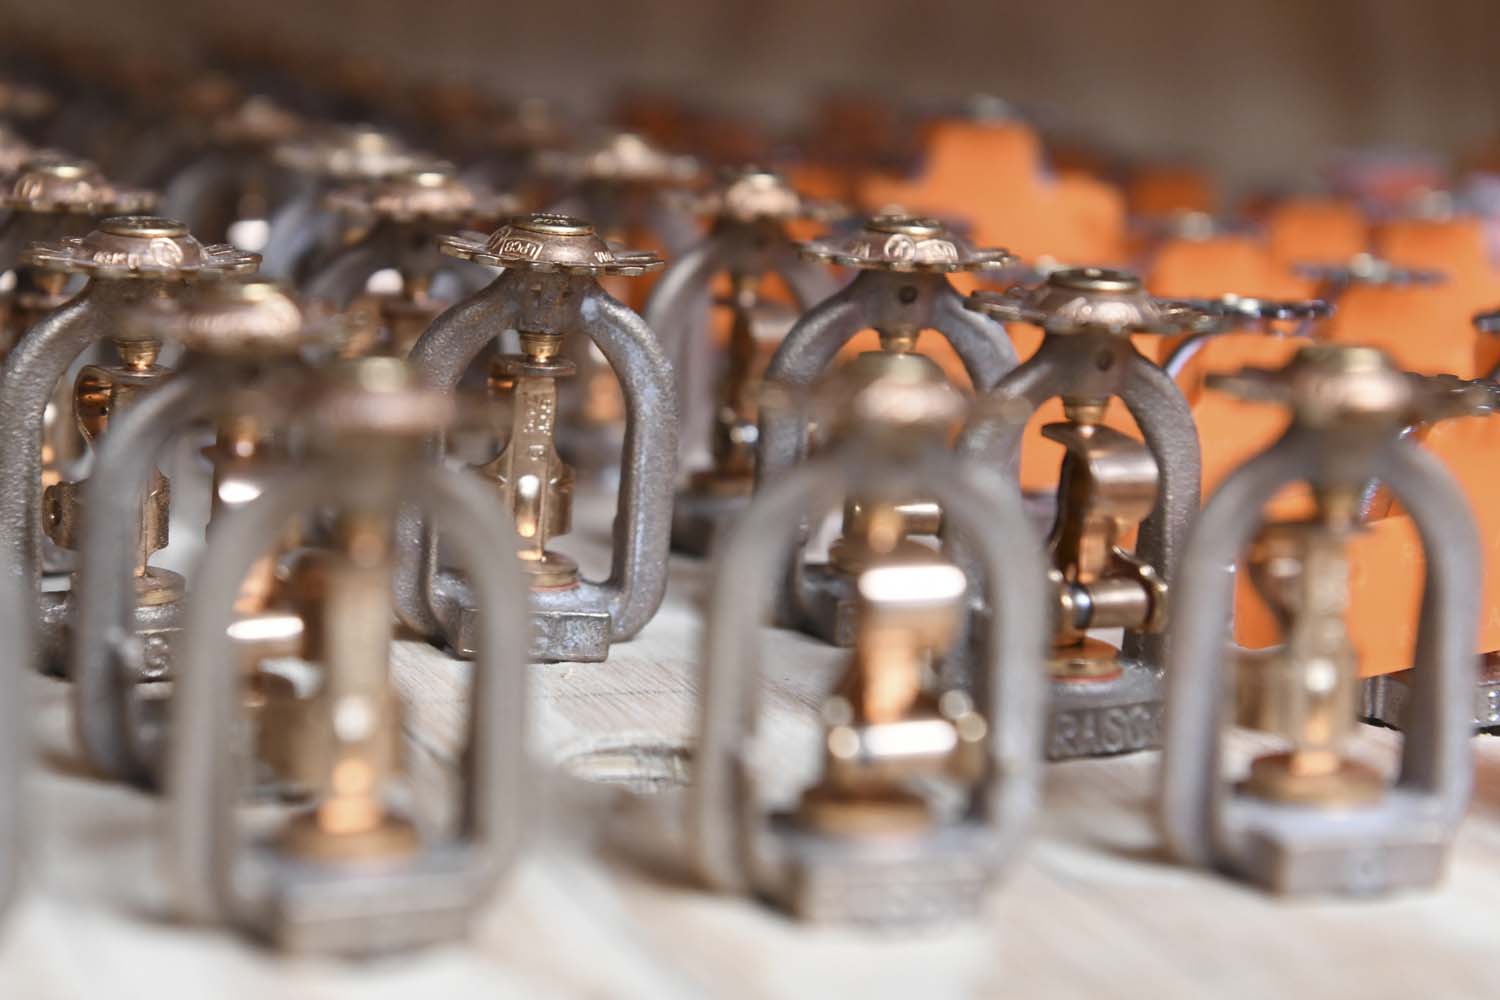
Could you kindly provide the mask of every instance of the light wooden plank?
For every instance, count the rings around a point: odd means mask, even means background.
[[[28,783],[31,844],[27,892],[0,934],[0,996],[41,1000],[268,998],[572,996],[587,997],[794,997],[829,994],[881,997],[1259,997],[1302,994],[1369,997],[1500,995],[1495,902],[1500,899],[1500,741],[1479,737],[1475,800],[1441,890],[1375,901],[1279,901],[1208,874],[1178,869],[1164,860],[1149,813],[1157,763],[1155,754],[1052,766],[1048,771],[1041,833],[976,923],[905,937],[799,926],[758,905],[652,877],[602,843],[599,832],[617,794],[564,777],[556,769],[593,750],[629,742],[686,743],[692,737],[704,566],[680,559],[662,612],[636,641],[618,646],[608,663],[533,666],[532,745],[540,762],[527,857],[464,943],[365,965],[283,960],[226,932],[173,925],[159,877],[156,803],[148,796],[98,782],[82,771],[71,748],[65,685],[34,677],[39,766]],[[788,793],[813,765],[815,696],[834,674],[841,654],[804,637],[767,629],[768,761]],[[461,725],[468,668],[417,642],[392,647],[413,740],[435,761],[449,756]],[[1400,738],[1371,728],[1359,735],[1361,753],[1387,760]],[[595,528],[574,547],[588,565],[601,561],[603,534]],[[1255,741],[1237,738],[1234,750],[1247,753]]]

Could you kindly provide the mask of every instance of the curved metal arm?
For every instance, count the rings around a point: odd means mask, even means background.
[[[60,379],[83,351],[110,333],[110,308],[122,292],[110,284],[90,282],[75,298],[33,326],[17,342],[0,373],[0,399],[4,399],[4,411],[0,418],[0,540],[7,571],[22,581],[34,606],[40,586],[43,484],[42,434],[46,407]]]
[[[242,169],[233,157],[225,153],[215,152],[202,157],[177,173],[167,184],[162,195],[161,210],[166,217],[183,220],[194,234],[207,235],[217,220],[210,215],[210,208],[216,201],[233,197]],[[221,232],[212,234],[217,239],[227,235]]]
[[[1028,416],[1067,386],[1073,365],[1072,353],[1056,338],[1044,338],[1037,352],[1002,378],[990,393],[981,399],[977,414],[963,431],[958,443],[958,452],[996,468],[1005,469],[1019,483],[1020,444],[1027,423],[1019,418],[1017,403],[1022,404]]]
[[[588,288],[579,307],[583,330],[598,347],[618,377],[624,394],[626,425],[609,577],[599,583],[583,581],[571,591],[533,592],[533,604],[540,609],[606,608],[611,616],[612,640],[632,638],[653,616],[665,594],[678,440],[678,414],[676,389],[671,366],[651,330],[639,315],[596,285]]]
[[[714,373],[718,364],[708,327],[712,309],[714,276],[724,272],[737,249],[729,231],[719,230],[692,245],[668,264],[645,304],[644,315],[647,326],[654,331],[672,364],[679,397],[679,415],[688,432],[679,439],[684,451],[677,456],[679,465],[687,466],[700,446],[700,429],[712,423]]]
[[[0,696],[0,914],[4,913],[14,896],[19,882],[20,858],[24,836],[22,816],[23,773],[30,759],[30,720],[26,707],[27,673],[35,664],[35,622],[19,580],[0,575],[0,634],[6,635],[6,651],[0,670],[0,681],[4,694]]]
[[[789,390],[772,404],[760,407],[756,470],[757,491],[800,462],[805,452],[808,417],[803,398],[805,391],[831,364],[840,349],[869,324],[865,288],[858,287],[866,273],[861,273],[848,285],[803,314],[787,334],[771,358],[763,376],[763,384]]]
[[[710,301],[712,277],[723,270],[726,253],[725,237],[720,233],[710,235],[673,258],[661,274],[651,291],[643,310],[646,325],[655,332],[668,356],[679,360],[694,319],[707,314]]]
[[[300,264],[309,253],[316,249],[327,228],[326,218],[320,207],[321,190],[318,185],[312,185],[290,198],[275,211],[270,221],[259,272],[263,277],[284,282],[292,281]]]
[[[1226,671],[1221,667],[1233,609],[1233,578],[1229,570],[1259,529],[1264,506],[1289,482],[1325,480],[1328,446],[1312,433],[1295,429],[1228,477],[1197,520],[1176,586],[1171,633],[1160,814],[1168,845],[1183,862],[1207,868],[1227,860],[1216,819],[1227,791],[1220,777],[1220,727],[1226,699]],[[1397,785],[1438,798],[1441,822],[1456,824],[1463,813],[1471,782],[1470,719],[1474,635],[1477,631],[1481,573],[1479,540],[1463,496],[1437,458],[1407,443],[1392,439],[1371,455],[1369,474],[1386,481],[1414,519],[1427,559],[1414,662],[1415,685]]]
[[[863,329],[890,329],[900,327],[935,330],[950,344],[963,364],[976,392],[988,392],[1017,365],[1017,356],[1002,325],[963,306],[963,299],[942,274],[899,274],[863,269],[849,284],[804,313],[785,337],[766,368],[765,383],[790,390],[780,405],[762,408],[757,459],[757,484],[777,475],[804,457],[807,413],[794,399],[829,369],[840,350]]]
[[[1128,359],[1120,397],[1135,420],[1151,453],[1157,457],[1158,488],[1155,506],[1139,528],[1135,550],[1138,556],[1156,569],[1171,587],[1188,533],[1201,505],[1201,451],[1191,408],[1171,377],[1133,349]],[[1126,635],[1122,650],[1126,656],[1159,666],[1165,662],[1168,634],[1131,632]]]
[[[513,325],[516,310],[514,296],[515,277],[502,274],[477,295],[454,305],[439,316],[414,344],[407,360],[426,382],[450,391],[456,388],[466,369],[486,346]],[[437,569],[437,540],[415,508],[404,508],[397,520],[397,561],[395,585],[396,612],[404,625],[430,640],[442,637],[446,625],[431,603],[431,584]],[[428,449],[434,458],[441,453],[441,441],[433,441]]]
[[[269,484],[262,497],[230,512],[211,532],[203,563],[212,569],[194,583],[184,643],[183,666],[174,703],[167,817],[176,895],[183,914],[204,921],[227,915],[249,922],[254,906],[236,884],[234,859],[241,843],[235,812],[242,789],[235,752],[240,677],[222,667],[233,659],[227,632],[240,582],[289,519],[318,505],[354,500],[342,489],[358,481],[331,476],[326,468],[295,471]],[[518,854],[526,814],[522,804],[527,756],[525,641],[525,591],[518,569],[513,524],[483,486],[456,472],[433,466],[413,469],[406,497],[467,540],[459,555],[486,612],[479,617],[480,641],[475,667],[468,750],[460,756],[469,771],[461,826],[478,863],[471,881],[475,900],[490,892]]]
[[[1206,345],[1209,340],[1219,335],[1218,331],[1200,331],[1186,337],[1174,347],[1162,367],[1167,374],[1175,380],[1180,377],[1191,361]]]
[[[1473,758],[1471,747],[1473,670],[1483,574],[1481,541],[1465,496],[1439,458],[1410,442],[1393,441],[1384,449],[1377,477],[1384,479],[1416,525],[1426,558],[1423,596],[1413,657],[1415,667],[1411,697],[1406,710],[1406,735],[1397,785],[1443,795],[1442,813],[1447,823],[1456,825],[1464,814],[1472,784]],[[1415,747],[1434,748],[1432,753],[1414,753]]]
[[[759,629],[766,620],[783,563],[792,557],[797,537],[787,535],[786,525],[799,523],[812,507],[827,507],[835,500],[840,469],[830,459],[806,463],[760,494],[730,527],[717,549],[705,636],[697,743],[687,809],[688,840],[697,874],[709,887],[722,891],[746,891],[750,867],[736,818],[744,794],[737,741],[754,731],[760,700]]]
[[[802,258],[793,243],[789,241],[772,245],[770,252],[769,268],[781,278],[791,293],[799,312],[803,312],[837,291],[839,282],[832,275],[827,265],[821,262]]]
[[[71,652],[72,699],[76,734],[87,762],[104,777],[144,784],[151,782],[150,767],[133,752],[128,709],[130,679],[120,665],[125,644],[134,639],[131,623],[135,607],[135,592],[130,583],[136,540],[128,527],[136,523],[151,472],[167,444],[193,423],[209,416],[222,404],[225,381],[222,366],[202,365],[176,375],[131,407],[103,438],[84,492],[83,543],[79,552],[78,599]]]
[[[990,671],[977,692],[991,726],[992,768],[978,812],[992,830],[991,861],[1003,860],[1025,834],[1037,802],[1041,755],[1042,662],[1048,621],[1043,602],[1044,569],[1039,546],[1018,495],[997,477],[962,468],[942,453],[906,469],[893,480],[873,472],[863,456],[848,454],[818,459],[801,466],[762,493],[731,528],[718,552],[705,644],[697,761],[689,805],[689,839],[698,871],[707,883],[719,889],[744,889],[754,878],[755,809],[739,750],[755,733],[761,685],[759,635],[781,567],[795,545],[795,526],[810,507],[829,504],[846,491],[885,493],[916,489],[933,494],[976,561],[995,608],[985,640]]]
[[[1199,516],[1190,536],[1189,553],[1172,588],[1173,605],[1169,627],[1171,651],[1166,670],[1168,688],[1163,726],[1163,755],[1160,792],[1161,823],[1168,846],[1181,862],[1200,867],[1213,867],[1214,817],[1221,768],[1219,722],[1226,695],[1224,671],[1219,666],[1233,619],[1233,576],[1229,570],[1259,528],[1258,514],[1281,488],[1314,460],[1313,444],[1300,435],[1289,435],[1227,476]],[[1190,753],[1174,752],[1176,747],[1203,748]]]
[[[1003,325],[983,314],[964,308],[962,297],[945,278],[939,287],[932,308],[931,328],[948,342],[961,361],[975,393],[984,393],[993,389],[1003,377],[1019,365],[1019,359],[1010,336]]]

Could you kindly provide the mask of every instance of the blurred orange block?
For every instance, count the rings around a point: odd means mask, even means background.
[[[1433,300],[1434,309],[1423,328],[1409,333],[1408,343],[1432,342],[1434,346],[1451,344],[1458,367],[1441,368],[1412,366],[1412,371],[1449,372],[1464,377],[1474,377],[1489,371],[1500,358],[1496,337],[1477,333],[1472,326],[1472,314],[1500,305],[1500,272],[1493,264],[1483,223],[1476,218],[1445,220],[1405,220],[1382,225],[1375,236],[1376,253],[1395,264],[1406,267],[1422,267],[1445,271],[1448,281],[1432,290],[1443,294]],[[1421,348],[1412,348],[1414,357]]]
[[[1192,167],[1163,165],[1149,167],[1135,173],[1128,182],[1126,194],[1130,215],[1136,218],[1158,219],[1189,212],[1212,215],[1218,203],[1218,193],[1212,180],[1206,172]]]
[[[1068,263],[1107,263],[1118,260],[1124,248],[1124,197],[1113,185],[1079,174],[1051,177],[1046,175],[1040,140],[1032,129],[1022,124],[945,121],[933,125],[928,133],[925,172],[912,179],[876,175],[863,179],[861,200],[874,211],[897,205],[907,211],[933,214],[972,223],[972,237],[981,244],[1003,246],[1030,260],[1045,256]]]

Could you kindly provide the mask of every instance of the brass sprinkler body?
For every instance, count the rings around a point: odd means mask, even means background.
[[[268,483],[261,496],[228,514],[208,543],[189,618],[170,746],[170,844],[179,907],[187,917],[230,924],[292,952],[369,956],[460,936],[517,855],[525,810],[521,791],[526,755],[525,597],[513,553],[513,531],[495,497],[473,478],[432,461],[426,442],[450,426],[457,408],[451,395],[425,386],[396,359],[373,358],[343,364],[330,373],[298,413],[309,440],[309,459]],[[399,707],[390,667],[397,510],[410,503],[463,538],[464,570],[482,604],[467,743],[454,756],[454,794],[445,824],[403,761]],[[317,679],[281,745],[284,766],[311,798],[264,834],[252,833],[239,812],[248,795],[241,744],[224,738],[245,708],[240,675],[223,667],[235,661],[236,608],[244,574],[277,543],[285,523],[318,509],[334,514],[333,538],[300,619],[309,633],[300,655]]]
[[[1039,547],[1015,487],[976,464],[961,463],[941,443],[967,407],[939,370],[904,364],[893,367],[849,365],[821,386],[819,412],[836,434],[831,448],[760,491],[726,535],[710,604],[695,775],[689,790],[689,851],[700,877],[716,889],[766,896],[802,919],[882,925],[921,923],[971,914],[1031,825],[1040,768],[1043,681],[1036,661],[1045,631]],[[893,549],[872,559],[856,574],[855,643],[843,676],[819,707],[823,738],[819,774],[788,812],[774,812],[764,799],[749,747],[756,736],[762,679],[757,631],[784,564],[800,544],[799,524],[843,493],[889,507],[914,494],[933,498],[973,562],[975,584],[985,588],[1000,610],[975,642],[980,672],[967,692],[942,662],[960,651],[972,580],[946,551]]]
[[[714,188],[691,202],[695,213],[710,220],[708,236],[671,262],[646,304],[647,323],[659,333],[676,369],[685,433],[680,461],[688,468],[700,462],[706,442],[708,465],[695,470],[675,503],[673,533],[674,549],[703,556],[721,524],[743,507],[754,487],[758,396],[765,362],[795,317],[826,298],[835,290],[830,274],[818,261],[801,258],[786,226],[800,219],[830,219],[838,209],[801,196],[778,174],[755,166],[723,172]],[[713,283],[723,278],[728,282],[729,335],[720,365],[710,329]],[[764,296],[763,283],[772,274],[781,279],[793,296],[795,313],[789,315]]]
[[[215,442],[205,450],[213,466],[210,526],[259,496],[268,480],[285,462],[286,413],[309,376],[300,359],[310,342],[300,309],[284,291],[271,282],[253,280],[212,285],[173,310],[139,310],[125,318],[125,328],[180,344],[185,355],[177,373],[116,425],[100,450],[82,496],[91,516],[85,522],[71,657],[75,718],[83,753],[98,773],[150,787],[159,779],[166,709],[179,667],[176,651],[182,615],[174,599],[170,614],[163,608],[159,628],[143,641],[131,633],[132,605],[120,584],[132,558],[117,526],[144,492],[148,503],[160,495],[158,518],[166,524],[165,491],[151,488],[160,477],[154,465],[171,444],[204,423],[215,426]],[[242,621],[271,611],[278,591],[277,551],[265,555],[244,578],[236,610]]]
[[[42,154],[23,165],[0,204],[9,213],[0,227],[0,267],[14,274],[14,284],[5,299],[4,313],[0,317],[0,359],[8,354],[16,339],[44,316],[65,304],[77,288],[78,281],[65,271],[22,264],[25,251],[34,242],[80,237],[92,229],[100,217],[149,210],[157,199],[152,193],[121,188],[105,179],[97,167],[86,161],[57,154]],[[72,378],[60,379],[45,421],[44,479],[53,484],[76,471],[75,467],[86,451],[86,444],[73,418]],[[48,538],[43,540],[43,562],[47,574],[65,574],[72,569],[72,554]],[[78,367],[88,359],[85,353],[78,358],[68,374],[76,377]]]
[[[1228,332],[1282,313],[1288,304],[1245,299],[1171,300],[1151,297],[1133,274],[1102,268],[1071,268],[1051,272],[1042,281],[998,293],[974,292],[967,305],[1002,321],[1040,325],[1045,335],[1036,355],[1007,375],[983,400],[960,448],[1005,469],[1016,466],[1025,419],[1048,398],[1061,397],[1066,419],[1042,430],[1066,449],[1049,543],[1053,600],[1052,709],[1046,753],[1054,759],[1115,754],[1157,745],[1166,647],[1164,637],[1169,588],[1186,534],[1199,506],[1200,451],[1191,411],[1172,377],[1134,348],[1130,335],[1150,332],[1183,335]],[[1144,434],[1141,442],[1102,423],[1111,399],[1120,397]],[[1089,634],[1092,629],[1124,628],[1124,640],[1119,649]],[[1127,531],[1139,524],[1133,551],[1120,544]]]
[[[309,127],[301,117],[263,94],[252,94],[237,100],[232,110],[215,118],[207,135],[207,147],[180,167],[163,187],[163,211],[185,221],[191,229],[209,239],[232,243],[244,250],[259,251],[265,245],[272,213],[294,194],[295,183],[280,174],[272,158],[275,150],[295,140]]]
[[[880,337],[880,350],[862,354],[851,363],[872,374],[883,369],[895,373],[920,366],[931,375],[936,366],[916,352],[923,331],[933,330],[953,347],[977,392],[989,391],[1016,363],[1015,352],[1002,325],[969,309],[947,278],[950,273],[991,271],[1007,266],[1014,259],[1001,248],[976,248],[935,219],[880,215],[849,235],[833,235],[799,246],[802,257],[856,269],[854,281],[803,314],[777,349],[764,373],[765,397],[774,401],[761,408],[755,460],[757,484],[770,484],[807,456],[810,426],[808,411],[791,403],[831,367],[840,350],[861,330],[873,328]],[[803,564],[782,626],[800,628],[840,646],[851,646],[856,638],[855,579],[873,549],[922,544],[917,539],[937,537],[942,525],[942,510],[932,501],[915,496],[895,505],[873,505],[852,497],[846,502],[842,537],[833,545],[828,562]]]
[[[14,271],[16,282],[6,298],[6,309],[0,334],[0,358],[8,354],[16,339],[45,315],[67,302],[68,273],[61,270],[30,266],[21,261],[31,243],[81,237],[91,230],[100,217],[133,214],[152,209],[157,197],[149,192],[121,188],[108,181],[97,167],[87,161],[56,154],[42,154],[22,163],[15,175],[7,178],[8,189],[0,199],[0,210],[6,214],[0,226],[0,269]]]
[[[13,572],[29,586],[43,624],[44,661],[53,671],[61,669],[64,637],[72,605],[67,593],[41,592],[42,541],[46,533],[66,543],[76,537],[75,512],[69,512],[77,487],[54,491],[50,518],[44,500],[44,415],[60,381],[86,349],[120,335],[125,312],[142,303],[173,298],[192,284],[255,271],[259,258],[222,245],[202,245],[177,221],[143,216],[105,218],[88,236],[31,245],[22,262],[43,271],[84,274],[88,282],[75,297],[31,328],[13,350],[0,376],[0,392],[8,401],[0,426],[0,542]],[[154,365],[156,347],[149,340],[132,344],[126,336],[120,344],[123,366],[92,369],[75,387],[81,427],[99,437],[118,405],[140,405],[133,397],[162,377]],[[160,629],[166,603],[153,603],[162,592],[148,587],[135,619],[135,630],[147,633]],[[137,514],[128,521],[146,552],[165,540],[152,518]]]
[[[612,249],[586,221],[538,212],[513,219],[486,238],[478,235],[445,238],[442,249],[453,256],[504,269],[485,289],[447,311],[420,338],[410,354],[413,367],[432,384],[452,390],[477,356],[507,330],[518,331],[521,351],[500,356],[492,369],[491,388],[512,403],[509,439],[501,453],[479,467],[512,514],[520,538],[522,564],[531,581],[534,635],[531,656],[548,660],[603,660],[611,642],[631,637],[652,617],[664,594],[671,483],[677,444],[677,406],[670,365],[640,317],[599,287],[601,275],[634,276],[661,267],[655,255]],[[556,451],[559,423],[558,382],[575,371],[561,349],[569,336],[585,338],[596,345],[621,382],[626,406],[626,423],[610,575],[603,581],[582,580],[572,560],[550,549],[549,542],[570,527],[573,476]],[[436,539],[419,523],[407,519],[402,526],[403,566],[398,586],[398,607],[407,625],[464,653],[473,648],[468,634],[478,608],[462,579],[438,565]]]
[[[437,165],[434,158],[411,150],[395,136],[368,125],[338,125],[308,130],[272,148],[271,160],[298,179],[297,189],[271,212],[262,250],[262,272],[275,280],[300,283],[310,270],[345,244],[351,236],[348,220],[325,210],[324,199],[330,192],[353,183],[370,182]]]
[[[694,237],[690,214],[680,211],[662,194],[695,186],[703,177],[704,167],[695,158],[666,152],[641,134],[629,131],[603,131],[572,148],[542,148],[534,158],[534,171],[558,185],[559,195],[548,203],[550,212],[589,219],[606,239],[640,245],[643,240],[674,256],[686,248]]]
[[[1281,371],[1252,370],[1210,378],[1209,384],[1249,400],[1280,403],[1292,411],[1285,436],[1226,478],[1195,527],[1183,562],[1173,615],[1161,818],[1172,850],[1186,863],[1217,868],[1277,892],[1366,894],[1432,883],[1441,875],[1449,842],[1465,808],[1472,780],[1471,705],[1481,569],[1477,533],[1463,495],[1437,459],[1400,439],[1410,423],[1494,406],[1493,387],[1470,383],[1457,393],[1453,380],[1407,375],[1376,348],[1319,345],[1302,349]],[[1345,624],[1349,590],[1348,543],[1360,529],[1361,495],[1372,478],[1389,488],[1416,524],[1425,557],[1426,583],[1417,630],[1406,736],[1393,780],[1349,757],[1347,744],[1360,709],[1357,656]],[[1236,658],[1225,650],[1225,625],[1232,615],[1232,577],[1224,570],[1249,548],[1248,571],[1282,624],[1282,647]],[[1233,721],[1274,733],[1287,748],[1257,756],[1243,780],[1231,785],[1224,775],[1222,730]],[[1264,523],[1262,511],[1279,490],[1297,480],[1310,484],[1317,506],[1306,520]]]
[[[105,435],[148,396],[161,388],[174,372],[156,363],[164,342],[156,330],[123,323],[108,338],[119,357],[119,364],[92,364],[82,367],[74,384],[72,406],[74,420],[90,450],[98,455]],[[111,524],[112,529],[134,539],[130,576],[131,605],[165,621],[174,616],[170,610],[183,594],[184,581],[179,574],[150,565],[151,556],[167,546],[170,520],[170,482],[154,464],[149,471],[144,495],[125,517]],[[43,520],[48,537],[56,546],[75,552],[81,548],[84,521],[96,518],[104,520],[106,515],[99,511],[85,516],[87,481],[62,480],[47,485],[43,494]],[[163,633],[152,630],[143,666],[148,676],[164,665]],[[76,606],[69,601],[54,611],[58,621],[76,618]],[[79,573],[75,570],[67,595],[74,596],[79,590]]]
[[[325,198],[325,208],[346,218],[365,235],[333,253],[309,273],[302,287],[305,301],[343,314],[365,293],[372,277],[383,270],[395,271],[400,289],[374,293],[373,308],[356,325],[357,331],[343,351],[347,357],[378,353],[404,358],[417,338],[446,307],[484,287],[490,277],[479,269],[456,266],[439,252],[438,238],[444,234],[495,222],[519,209],[518,200],[460,179],[450,168],[435,166],[336,189]]]

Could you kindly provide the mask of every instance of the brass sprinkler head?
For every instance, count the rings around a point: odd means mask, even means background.
[[[1404,372],[1387,353],[1377,348],[1336,344],[1315,344],[1302,348],[1285,368],[1278,370],[1248,368],[1235,373],[1209,374],[1207,385],[1248,401],[1278,403],[1290,408],[1296,421],[1307,427],[1348,430],[1397,428],[1457,416],[1485,414],[1493,410],[1500,390],[1485,380],[1462,380],[1450,375],[1428,376]]]
[[[111,280],[191,281],[214,280],[255,272],[260,256],[225,244],[202,244],[191,236],[186,225],[175,220],[149,216],[130,215],[109,217],[100,222],[98,228],[84,237],[33,244],[23,256],[23,263],[41,268]]]
[[[991,271],[1011,266],[1018,259],[1004,248],[977,248],[939,219],[902,215],[883,215],[868,219],[859,231],[845,235],[836,234],[802,243],[798,251],[805,259],[825,261],[846,268],[921,273],[945,273]]]
[[[178,313],[179,319],[169,332],[192,354],[250,363],[295,357],[307,342],[307,330],[302,312],[293,297],[278,283],[261,279],[251,279],[246,281],[219,282],[204,287],[192,300],[191,307]]]
[[[767,224],[783,224],[802,219],[828,221],[844,214],[840,205],[803,196],[780,173],[756,166],[742,166],[721,171],[708,191],[685,197],[684,201],[689,211],[699,216],[742,225]]]
[[[1016,286],[1003,292],[979,291],[970,296],[967,306],[1005,322],[1018,322],[1039,325],[1049,334],[1101,333],[1125,337],[1137,333],[1191,334],[1217,318],[1212,312],[1185,307],[1175,300],[1159,299],[1147,292],[1138,276],[1127,272],[1101,267],[1055,269],[1037,284]]]
[[[906,443],[914,447],[946,447],[946,438],[959,426],[971,403],[950,381],[935,362],[923,355],[867,352],[852,359],[819,382],[812,397],[816,423],[834,440],[868,440],[888,444]]]
[[[239,101],[229,113],[217,117],[213,124],[213,135],[217,142],[228,147],[251,150],[264,150],[290,143],[307,129],[307,124],[303,118],[264,95],[252,94]]]
[[[427,224],[449,228],[479,222],[488,222],[516,212],[520,206],[516,198],[465,182],[447,164],[435,164],[334,190],[323,200],[326,208],[350,217],[390,221],[403,224]]]
[[[543,150],[536,156],[536,167],[541,174],[567,181],[648,187],[680,187],[694,183],[701,176],[702,166],[695,158],[667,153],[638,132],[616,131],[603,134],[582,148],[574,150]]]
[[[299,172],[335,181],[372,180],[430,166],[433,162],[430,157],[414,152],[394,136],[369,125],[339,125],[329,126],[294,138],[274,148],[272,157],[276,163]]]
[[[445,237],[441,240],[441,251],[456,258],[496,267],[595,276],[607,275],[636,276],[661,269],[665,262],[653,252],[622,250],[603,239],[587,221],[550,213],[533,213],[511,219],[488,236],[468,234]]]
[[[153,192],[124,188],[111,183],[92,162],[60,154],[44,153],[22,164],[4,193],[0,195],[0,210],[16,213],[62,213],[98,216],[125,215],[146,211],[154,207],[157,199]]]

